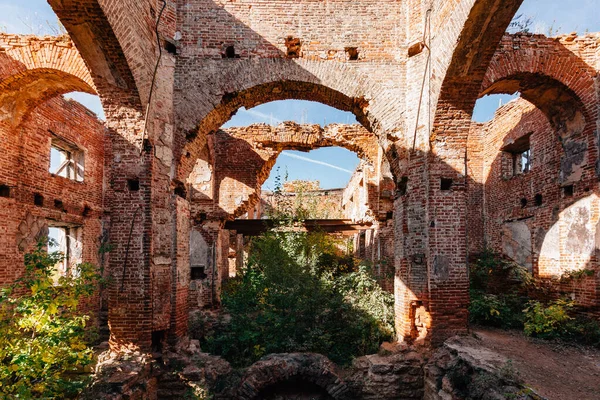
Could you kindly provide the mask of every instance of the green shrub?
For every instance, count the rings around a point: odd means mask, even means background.
[[[253,240],[250,250],[248,265],[237,278],[230,281],[223,290],[222,299],[224,310],[230,317],[229,323],[216,325],[214,334],[204,340],[203,349],[222,356],[236,366],[240,367],[250,365],[266,354],[288,352],[314,352],[326,355],[333,361],[342,364],[348,364],[353,357],[376,352],[381,342],[393,338],[393,297],[382,291],[372,278],[363,270],[335,277],[330,269],[321,269],[318,261],[326,259],[322,254],[329,246],[321,234],[270,232]]]
[[[524,300],[516,294],[489,294],[479,291],[471,291],[471,300],[469,308],[469,316],[471,322],[482,325],[498,327],[507,329],[512,328],[523,328],[523,314]]]
[[[534,336],[546,339],[562,339],[572,341],[577,343],[595,346],[600,346],[600,324],[596,321],[583,317],[573,317],[574,301],[565,299],[558,299],[546,305],[537,301],[531,301],[528,308],[525,311],[525,333],[530,336]]]
[[[526,289],[532,285],[533,279],[526,269],[516,264],[503,259],[496,253],[489,251],[484,251],[475,262],[470,264],[470,295],[469,318],[472,323],[503,328],[523,328],[523,310],[526,306],[526,299],[524,295]]]
[[[526,334],[530,336],[535,336],[543,338],[558,338],[568,335],[568,325],[573,319],[569,314],[572,310],[574,306],[574,302],[569,300],[560,299],[545,305],[538,301],[530,301],[528,308],[524,309],[525,315],[525,322],[524,329]]]
[[[80,374],[81,370],[92,362],[92,350],[87,344],[86,337],[89,317],[80,313],[78,307],[81,299],[92,294],[100,281],[94,267],[88,264],[81,264],[70,276],[60,278],[57,286],[53,281],[54,267],[63,257],[60,253],[45,253],[46,244],[40,242],[34,252],[25,255],[25,274],[12,285],[0,290],[0,374],[0,392],[7,398],[66,398],[73,397],[86,385],[88,375]]]

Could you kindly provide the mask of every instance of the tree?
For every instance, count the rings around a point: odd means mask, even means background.
[[[84,367],[92,363],[93,353],[88,344],[88,337],[90,316],[83,314],[79,308],[82,299],[93,294],[100,282],[100,278],[92,264],[81,264],[69,271],[67,275],[59,278],[58,285],[53,280],[54,266],[64,258],[61,253],[46,253],[47,241],[40,241],[34,251],[25,255],[25,274],[11,285],[0,290],[0,384],[0,398],[67,398],[76,396],[87,383],[88,376],[81,373]]]

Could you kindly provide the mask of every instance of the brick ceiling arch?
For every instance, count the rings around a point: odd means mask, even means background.
[[[264,390],[275,384],[297,379],[301,379],[321,387],[333,398],[337,400],[350,399],[349,390],[341,376],[337,372],[335,365],[323,355],[310,353],[293,353],[289,354],[273,354],[265,357],[254,364],[246,370],[235,397],[241,400],[253,400],[261,398]]]
[[[440,59],[437,63],[444,73],[438,97],[432,104],[435,109],[435,115],[430,141],[443,140],[444,132],[451,132],[455,136],[459,136],[465,140],[468,135],[471,116],[476,101],[480,92],[481,83],[497,47],[508,26],[521,4],[524,0],[477,0],[464,3],[456,13],[456,24],[448,24],[441,40],[445,39],[446,46],[442,46]],[[454,48],[447,45],[448,42],[457,44]]]
[[[378,161],[379,144],[376,136],[360,125],[333,124],[323,127],[316,125],[302,125],[292,122],[286,122],[276,126],[270,126],[266,124],[257,124],[247,127],[222,129],[210,135],[212,154],[214,161],[214,176],[217,200],[223,218],[233,218],[241,216],[258,203],[262,186],[269,176],[281,152],[285,150],[298,150],[307,151],[318,148],[335,146],[344,148],[355,153],[373,167]],[[186,182],[193,181],[192,177],[187,177]],[[376,201],[371,198],[370,203]]]
[[[50,5],[69,34],[89,70],[97,91],[105,106],[124,104],[139,110],[143,108],[140,87],[149,89],[150,73],[146,73],[146,64],[153,62],[155,46],[152,42],[150,22],[141,16],[136,24],[129,21],[140,13],[127,11],[126,7],[140,8],[148,1],[123,2],[118,0],[106,1],[90,0],[48,0]],[[125,55],[126,47],[131,53],[144,44],[146,51],[129,55],[139,60],[133,68]],[[132,36],[146,34],[144,39],[137,40]],[[143,24],[143,28],[137,29],[139,24]],[[148,6],[146,12],[150,12],[151,7]],[[112,24],[115,19],[119,20]]]
[[[597,96],[594,83],[595,71],[578,56],[561,44],[559,40],[539,35],[506,35],[500,44],[490,64],[482,83],[480,95],[521,92],[522,97],[535,105],[544,112],[555,129],[562,130],[566,124],[578,117],[577,112],[581,112],[588,123],[593,123],[597,116]]]
[[[367,97],[359,95],[368,83],[358,81],[352,84],[358,77],[352,74],[344,74],[333,67],[332,76],[327,81],[336,82],[335,86],[348,87],[344,93],[322,83],[320,79],[312,76],[311,81],[287,80],[282,76],[276,80],[272,80],[273,76],[266,74],[251,81],[268,81],[239,91],[231,87],[219,97],[216,106],[212,104],[200,108],[211,109],[190,129],[184,131],[186,137],[180,155],[180,162],[178,166],[178,179],[185,181],[186,177],[190,174],[197,159],[209,160],[206,138],[211,132],[215,132],[237,112],[242,107],[249,109],[265,103],[278,100],[295,99],[319,102],[344,111],[352,112],[366,129],[376,135],[381,146],[385,148],[389,138],[385,133],[384,126],[400,126],[401,122],[391,118],[402,118],[402,113],[393,107],[401,107],[395,102],[388,102],[387,108],[380,108],[387,97],[385,91],[381,90],[376,97]],[[281,66],[286,63],[271,59],[270,63]],[[391,119],[384,122],[378,116],[380,110],[383,118],[388,115]],[[182,116],[179,120],[186,125],[186,117]],[[218,81],[227,82],[226,78]],[[243,86],[252,84],[248,83]]]
[[[74,91],[80,91],[92,94],[96,94],[95,86],[90,73],[74,45],[67,36],[53,37],[41,37],[0,34],[0,48],[2,52],[0,59],[0,106],[1,113],[0,120],[10,120],[15,127],[34,107],[55,96]]]

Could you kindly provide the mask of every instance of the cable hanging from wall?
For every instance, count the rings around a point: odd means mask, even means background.
[[[163,4],[159,13],[156,23],[155,27],[155,31],[158,49],[159,53],[154,69],[150,88],[149,93],[144,122],[142,133],[141,143],[140,150],[140,155],[142,154],[144,147],[144,142],[146,138],[147,129],[147,125],[149,117],[154,90],[157,73],[162,57],[162,48],[160,40],[160,35],[158,29],[164,11],[167,5],[166,0],[161,1]]]
[[[427,53],[428,53],[424,70],[419,99],[414,131],[412,151],[414,152],[416,148],[416,143],[422,104],[426,79],[428,82],[428,127],[430,133],[431,127],[431,61],[431,20],[432,8],[428,8],[426,14],[423,32],[423,37],[420,45],[427,49]]]

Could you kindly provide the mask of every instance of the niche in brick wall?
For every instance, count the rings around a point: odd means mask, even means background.
[[[6,198],[10,197],[10,187],[7,185],[4,184],[0,185],[0,197],[4,197]]]
[[[37,193],[35,194],[34,195],[34,205],[42,207],[44,204],[44,198],[41,194]]]
[[[176,44],[168,40],[164,40],[164,48],[169,54],[176,55],[177,53],[177,48]]]
[[[285,45],[287,49],[287,57],[292,58],[297,58],[301,57],[301,42],[299,38],[295,38],[292,36],[288,36],[285,40]]]
[[[231,46],[227,46],[223,55],[222,54],[222,58],[226,58],[231,59],[240,58],[240,54],[236,54],[235,48],[232,44]]]
[[[351,61],[354,61],[358,60],[359,56],[358,48],[356,47],[347,47],[346,46],[345,51],[347,55],[347,59]]]

